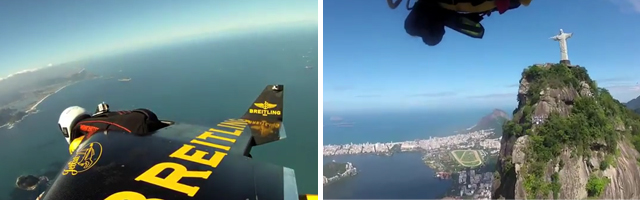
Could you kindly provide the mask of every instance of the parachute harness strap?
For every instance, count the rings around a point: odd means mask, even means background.
[[[388,6],[392,9],[398,8],[397,7],[400,3],[402,0],[398,0],[397,2],[391,2],[394,0],[387,0]]]
[[[395,2],[392,1],[394,0],[387,0],[388,6],[392,9],[398,8],[396,7],[399,6],[402,1],[403,0],[398,0]],[[411,5],[411,0],[407,0],[406,5],[407,10],[411,10],[414,8]]]

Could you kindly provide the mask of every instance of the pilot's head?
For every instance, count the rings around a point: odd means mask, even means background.
[[[59,118],[58,124],[61,131],[67,142],[69,143],[73,140],[82,135],[78,131],[73,129],[78,122],[82,120],[90,117],[91,116],[85,112],[87,111],[83,108],[78,106],[72,106],[65,109],[61,114]]]

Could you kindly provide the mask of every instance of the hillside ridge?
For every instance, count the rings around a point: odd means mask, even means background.
[[[504,124],[493,194],[493,198],[520,199],[578,199],[593,198],[616,199],[640,199],[640,153],[640,117],[611,96],[606,89],[597,87],[596,82],[591,79],[584,67],[549,63],[530,66],[523,71],[517,96],[518,105],[514,112],[513,118]]]

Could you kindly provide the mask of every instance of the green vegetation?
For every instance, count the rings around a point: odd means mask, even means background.
[[[556,172],[552,174],[551,179],[550,188],[553,194],[553,198],[556,199],[558,199],[559,194],[561,187],[561,185],[559,181],[559,174]]]
[[[462,158],[465,155],[466,151],[467,150],[456,150],[452,151],[452,152],[455,157],[457,161],[458,158]]]
[[[471,162],[475,162],[479,160],[476,156],[475,153],[475,151],[466,151],[464,155],[461,158],[460,156],[461,161],[466,163]]]
[[[586,186],[587,192],[589,197],[600,197],[604,192],[605,187],[610,183],[610,180],[606,177],[600,177],[593,174],[591,174],[589,178]]]
[[[553,159],[560,157],[561,149],[568,148],[573,150],[575,156],[591,157],[591,151],[596,150],[604,154],[604,159],[599,167],[603,170],[615,164],[614,159],[617,149],[617,143],[622,135],[630,139],[635,147],[640,150],[640,117],[611,96],[606,89],[598,88],[595,82],[591,80],[585,68],[579,67],[571,68],[558,64],[550,67],[531,66],[523,71],[523,76],[529,84],[529,90],[521,101],[525,101],[521,112],[514,114],[514,119],[505,123],[503,128],[505,136],[516,137],[528,135],[530,140],[526,152],[528,163],[523,168],[526,172],[524,183],[529,198],[535,198],[553,192],[555,197],[559,191],[559,178],[556,173],[548,177],[544,174],[548,162],[553,160],[563,167],[565,163]],[[591,94],[577,97],[573,101],[563,98],[565,104],[572,105],[571,113],[563,113],[564,117],[559,113],[550,113],[543,123],[536,126],[534,132],[532,118],[535,106],[540,100],[547,88],[554,89],[574,89],[579,92],[588,88]],[[596,189],[609,182],[594,180],[595,182],[588,186]],[[625,128],[626,132],[619,134],[615,128]],[[590,88],[583,87],[585,82]],[[597,196],[601,192],[592,193]]]
[[[603,171],[612,166],[615,167],[616,165],[615,159],[613,155],[609,154],[608,153],[605,157],[600,163],[599,169]]]
[[[451,153],[455,160],[461,165],[465,167],[476,167],[482,165],[482,160],[476,150],[452,150]]]
[[[0,126],[9,123],[14,123],[17,121],[22,119],[27,113],[23,111],[18,111],[17,109],[9,108],[1,108],[0,111]]]

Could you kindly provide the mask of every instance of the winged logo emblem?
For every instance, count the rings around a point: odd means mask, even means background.
[[[268,109],[276,108],[277,104],[273,104],[268,102],[269,101],[265,101],[261,103],[254,103],[255,106],[259,108],[266,109],[264,110]]]

